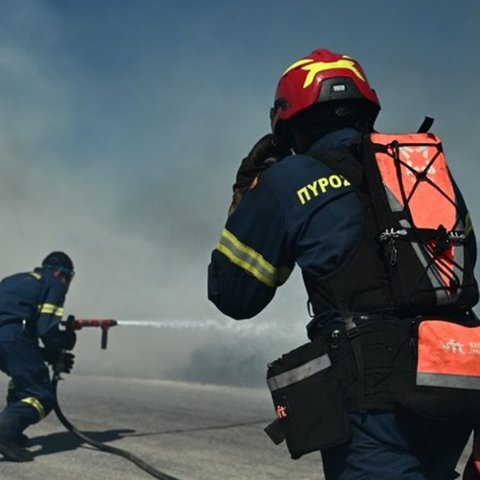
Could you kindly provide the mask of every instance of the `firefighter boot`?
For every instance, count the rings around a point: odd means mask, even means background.
[[[2,454],[5,459],[15,462],[27,462],[33,460],[33,455],[29,451],[24,448],[18,443],[0,436],[0,454]]]

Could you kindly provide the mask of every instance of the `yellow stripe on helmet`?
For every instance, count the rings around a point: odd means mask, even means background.
[[[297,61],[291,65],[283,72],[282,76],[283,76],[292,70],[300,66],[313,62],[313,59],[306,58],[308,59],[302,59],[298,61]]]
[[[347,57],[343,57],[343,58],[333,62],[315,62],[305,66],[301,69],[308,72],[303,85],[303,88],[306,88],[311,85],[315,78],[318,73],[329,70],[336,69],[347,69],[353,72],[361,81],[366,82],[365,78],[358,69],[355,65],[355,61]]]

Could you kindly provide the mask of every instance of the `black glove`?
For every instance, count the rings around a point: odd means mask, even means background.
[[[66,373],[66,374],[70,373],[73,368],[74,364],[75,355],[73,353],[67,352],[62,352],[61,357],[60,355],[59,360],[54,366],[55,371],[59,373]]]
[[[291,151],[286,146],[275,143],[275,138],[273,134],[267,134],[260,139],[253,147],[247,156],[242,161],[236,176],[236,181],[232,188],[235,190],[248,190],[257,175],[266,169],[275,162],[291,154]]]
[[[62,322],[65,328],[62,332],[63,336],[63,348],[70,351],[74,348],[77,339],[76,334],[74,329],[75,321],[75,315],[69,315],[66,321]]]
[[[53,370],[57,373],[70,373],[73,368],[74,364],[74,354],[61,350],[52,350],[44,348],[40,351],[45,362],[52,366]]]
[[[63,332],[64,334],[64,349],[69,351],[73,350],[74,347],[76,343],[77,338],[76,334],[74,330],[68,330],[68,329]]]
[[[40,350],[43,360],[50,365],[53,365],[57,360],[61,352],[57,349],[40,348]]]
[[[72,350],[76,343],[76,334],[74,330],[70,329],[60,330],[59,326],[54,326],[45,334],[41,338],[43,344],[47,350],[61,350],[59,349]]]
[[[234,192],[232,202],[229,209],[229,214],[231,214],[245,194],[251,188],[259,174],[265,170],[275,162],[291,154],[290,149],[284,145],[276,144],[274,134],[267,134],[260,139],[254,146],[246,157],[242,161],[236,175],[236,180],[233,186]]]

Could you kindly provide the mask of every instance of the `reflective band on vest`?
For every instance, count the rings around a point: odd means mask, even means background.
[[[327,354],[325,354],[308,362],[300,366],[267,379],[267,381],[270,391],[274,391],[305,379],[317,373],[330,367],[331,363],[330,359]]]
[[[469,327],[442,320],[424,320],[419,324],[418,338],[417,385],[434,386],[480,390],[480,326],[474,327]]]

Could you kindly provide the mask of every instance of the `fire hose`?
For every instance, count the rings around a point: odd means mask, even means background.
[[[59,405],[58,398],[58,382],[62,379],[61,372],[54,368],[54,372],[52,381],[53,391],[55,401],[54,410],[59,420],[67,430],[84,442],[99,450],[125,458],[153,477],[162,480],[180,480],[157,469],[137,456],[128,451],[96,441],[81,432],[67,419]],[[102,329],[101,349],[106,349],[107,345],[108,329],[118,323],[114,320],[104,320],[76,319],[72,316],[69,316],[66,322],[62,322],[65,326],[66,330],[79,330],[84,327],[98,327]]]

